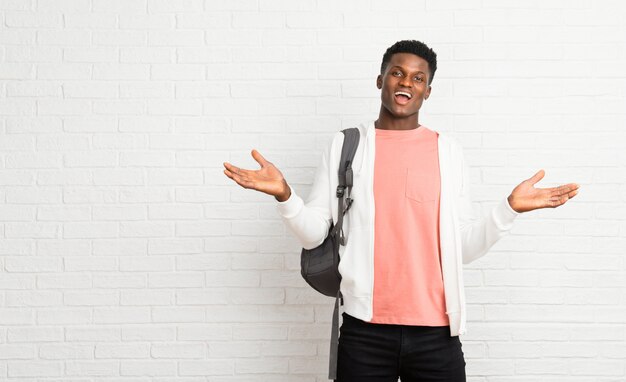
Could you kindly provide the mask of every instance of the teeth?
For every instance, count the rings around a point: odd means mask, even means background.
[[[398,91],[398,92],[393,93],[396,95],[404,95],[408,97],[410,100],[412,97],[410,93]]]

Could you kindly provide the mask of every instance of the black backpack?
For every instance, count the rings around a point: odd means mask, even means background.
[[[359,144],[360,134],[358,128],[350,128],[343,130],[344,138],[338,172],[338,186],[336,192],[338,203],[338,218],[336,224],[331,223],[327,236],[322,244],[310,250],[302,249],[301,256],[301,275],[308,284],[319,292],[327,296],[336,297],[332,325],[329,362],[329,379],[336,379],[339,319],[338,315],[340,302],[342,298],[340,291],[341,276],[338,270],[339,260],[339,245],[346,245],[346,239],[342,229],[343,217],[352,205],[351,191],[353,184],[352,162]]]
[[[308,284],[319,292],[327,296],[334,297],[338,295],[341,278],[338,268],[339,260],[339,245],[346,245],[346,240],[342,229],[343,217],[351,206],[353,201],[350,196],[353,180],[352,163],[359,141],[359,128],[350,128],[342,131],[345,135],[342,149],[338,175],[338,186],[336,192],[338,203],[338,218],[336,224],[331,223],[329,231],[323,243],[310,250],[302,249],[301,256],[301,275]]]

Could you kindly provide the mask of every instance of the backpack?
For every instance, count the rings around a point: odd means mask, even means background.
[[[338,203],[338,218],[336,224],[331,223],[328,234],[322,244],[309,250],[303,248],[301,252],[301,275],[308,284],[319,292],[327,296],[335,297],[339,291],[341,276],[338,270],[339,258],[339,245],[346,245],[346,239],[342,229],[343,217],[352,205],[353,201],[350,196],[353,180],[353,174],[351,165],[358,145],[360,135],[358,128],[352,128],[341,131],[345,134],[338,173],[338,186],[336,192]]]
[[[336,376],[339,319],[338,314],[341,297],[340,288],[341,276],[338,269],[339,261],[339,245],[346,246],[346,238],[342,230],[343,218],[354,201],[350,196],[353,182],[352,162],[359,144],[360,134],[358,128],[343,129],[344,138],[338,172],[338,186],[336,192],[338,203],[338,218],[336,224],[331,223],[328,234],[322,244],[309,250],[303,248],[301,254],[301,275],[308,284],[316,290],[324,295],[336,298],[334,307],[331,337],[329,367],[329,379],[334,380]]]

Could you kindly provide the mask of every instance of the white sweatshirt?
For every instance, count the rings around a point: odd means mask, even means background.
[[[466,309],[462,265],[477,259],[510,230],[518,213],[511,208],[506,198],[502,199],[487,216],[477,220],[473,216],[469,188],[469,170],[464,160],[461,146],[445,134],[439,133],[438,149],[441,184],[440,215],[439,219],[441,260],[447,314],[449,318],[451,335],[456,336],[466,333]],[[346,247],[340,246],[340,261],[339,270],[342,276],[341,288],[345,312],[364,321],[371,321],[373,315],[374,259],[374,196],[373,185],[375,150],[375,127],[372,121],[358,126],[360,133],[360,142],[353,162],[354,182],[351,195],[354,201],[344,220],[344,229],[347,239]],[[332,221],[337,221],[337,200],[335,195],[338,182],[338,168],[344,136],[343,132],[337,132],[317,169],[310,195],[306,203],[291,189],[291,197],[283,202],[278,202],[277,209],[284,222],[300,241],[303,247],[308,249],[316,247],[324,241]],[[407,166],[401,162],[397,166]]]

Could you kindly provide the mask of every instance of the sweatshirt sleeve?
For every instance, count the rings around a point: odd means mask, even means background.
[[[332,143],[322,156],[321,161],[318,166],[316,171],[314,181],[311,190],[306,202],[296,193],[294,189],[290,186],[291,192],[290,198],[283,202],[277,202],[277,210],[284,223],[297,238],[305,249],[311,249],[316,247],[322,243],[327,235],[332,221],[329,160]]]
[[[461,150],[459,150],[462,170],[462,181],[459,201],[459,215],[462,243],[463,263],[467,264],[485,255],[490,248],[499,240],[509,232],[513,225],[515,218],[520,214],[511,208],[506,197],[502,198],[486,216],[477,219],[474,215],[471,203],[469,168],[465,162]]]

